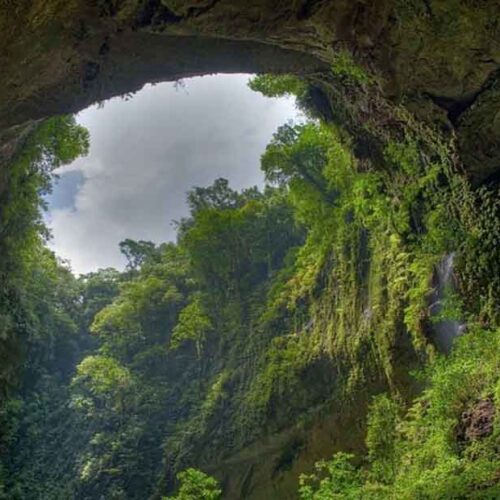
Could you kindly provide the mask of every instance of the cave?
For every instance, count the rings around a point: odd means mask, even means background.
[[[198,389],[205,399],[195,412],[180,395],[165,420],[183,418],[193,426],[171,431],[171,450],[156,449],[155,479],[126,474],[109,463],[104,481],[71,493],[77,498],[139,498],[145,483],[150,499],[166,498],[186,477],[175,475],[192,464],[218,480],[188,476],[230,499],[298,498],[298,477],[305,473],[314,474],[301,487],[302,498],[318,498],[312,492],[341,494],[337,483],[347,477],[361,499],[376,484],[382,498],[409,498],[422,491],[430,498],[460,498],[499,491],[493,414],[498,402],[498,366],[500,284],[498,179],[500,170],[500,21],[497,0],[373,0],[90,0],[6,0],[0,4],[0,213],[10,215],[11,185],[20,186],[18,161],[31,138],[52,118],[76,113],[91,105],[139,91],[144,85],[218,73],[244,73],[298,78],[306,90],[298,97],[316,125],[311,149],[328,166],[330,178],[320,182],[295,156],[300,174],[320,192],[314,196],[306,189],[294,192],[294,203],[318,203],[301,213],[313,235],[294,262],[303,265],[295,275],[284,265],[275,287],[291,300],[280,303],[262,321],[266,347],[257,339],[261,365],[251,365],[253,340],[260,326],[251,325],[234,346],[182,344],[165,369],[170,380],[182,380],[188,396]],[[8,378],[32,367],[21,362],[23,335],[3,335],[21,315],[26,294],[20,284],[29,275],[20,273],[0,299],[0,355],[7,360],[11,347],[15,354],[6,370]],[[95,394],[126,386],[135,365],[124,368],[111,358],[90,355],[77,367],[76,384],[84,385],[98,369],[117,377],[93,388]],[[207,316],[239,294],[215,280],[209,285],[221,289],[221,299],[206,285],[207,315],[200,313],[203,293],[194,292],[175,314],[180,318],[195,318],[193,330],[207,328]],[[6,399],[6,439],[0,434],[0,450],[8,456],[0,468],[0,495],[5,474],[23,467],[7,450],[30,431],[15,425],[18,400]],[[443,353],[431,342],[438,313],[468,324],[458,342]],[[15,231],[0,224],[0,244],[6,244],[4,267],[0,266],[0,278],[8,280],[19,249]],[[487,432],[463,433],[463,420],[487,400]],[[143,241],[138,260],[128,271],[126,290],[139,294],[133,283],[143,262],[161,258]],[[457,255],[450,269],[452,304],[447,309],[445,284],[437,290],[435,277],[444,258]],[[442,468],[418,461],[420,448],[438,461]],[[275,263],[270,256],[254,273],[267,276]],[[117,416],[125,411],[130,400],[119,396],[114,403]],[[118,309],[128,298],[112,283]],[[79,469],[80,479],[98,467],[90,461]],[[97,448],[104,432],[82,437]],[[105,337],[108,318],[103,313],[96,327]],[[429,305],[437,291],[441,302],[437,314]],[[473,441],[484,463],[468,455]],[[202,231],[194,235],[207,246],[218,238],[203,239]],[[224,252],[210,247],[214,262]],[[153,348],[133,362],[158,354]],[[251,300],[265,294],[255,287]],[[419,491],[419,477],[430,477]],[[414,379],[413,372],[422,369],[424,376]],[[353,199],[341,195],[352,187]],[[70,404],[86,406],[84,397]],[[295,233],[294,245],[305,244]],[[331,463],[317,462],[336,454]],[[176,254],[179,270],[185,262]],[[141,426],[135,420],[129,434]],[[200,269],[208,262],[198,256]],[[169,288],[162,297],[176,295]]]

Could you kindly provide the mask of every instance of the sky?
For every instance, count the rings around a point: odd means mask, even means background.
[[[263,177],[259,167],[259,159],[276,128],[289,120],[299,119],[292,99],[269,99],[247,88],[248,75],[214,75],[185,80],[183,85],[168,83],[149,85],[130,98],[114,98],[100,107],[94,106],[79,113],[75,119],[90,131],[90,154],[56,171],[60,178],[48,200],[47,222],[53,235],[50,245],[57,255],[69,261],[74,272],[80,274],[108,267],[123,268],[125,261],[119,250],[118,243],[126,238],[149,240],[158,243],[176,239],[172,220],[178,220],[187,214],[186,192],[194,186],[208,186],[218,177],[227,178],[235,190],[263,184]]]

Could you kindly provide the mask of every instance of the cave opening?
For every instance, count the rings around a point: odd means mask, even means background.
[[[108,267],[122,268],[125,261],[118,248],[119,242],[126,239],[153,241],[158,244],[176,239],[175,223],[188,215],[187,192],[195,187],[207,187],[217,179],[227,179],[231,188],[239,191],[253,187],[264,188],[264,178],[260,168],[260,157],[278,127],[288,122],[302,122],[304,118],[291,97],[267,98],[251,90],[248,85],[251,74],[218,75],[184,79],[177,82],[145,86],[141,91],[95,105],[76,115],[77,123],[87,128],[90,134],[90,147],[88,155],[56,170],[57,180],[52,191],[45,199],[48,205],[47,222],[52,234],[50,245],[60,257],[70,262],[75,273],[85,273]]]

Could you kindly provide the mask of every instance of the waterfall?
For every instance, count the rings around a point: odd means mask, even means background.
[[[436,317],[442,312],[447,295],[451,292],[455,291],[455,285],[453,277],[454,263],[455,253],[453,252],[443,258],[437,267],[435,276],[436,286],[432,298],[432,302],[430,308],[431,317]],[[466,326],[463,322],[457,319],[443,319],[435,322],[433,326],[433,339],[439,351],[446,353],[450,353],[455,338],[465,332]]]

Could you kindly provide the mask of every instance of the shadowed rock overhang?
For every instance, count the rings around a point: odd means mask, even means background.
[[[497,0],[470,1],[466,0],[408,2],[404,0],[380,0],[371,2],[340,0],[186,0],[23,0],[13,3],[3,0],[0,13],[0,151],[6,164],[25,128],[35,120],[56,114],[78,111],[95,102],[137,90],[146,83],[220,72],[284,72],[316,77],[328,73],[338,51],[347,50],[361,66],[377,76],[377,96],[390,104],[402,103],[419,119],[455,133],[468,171],[479,180],[495,175],[500,166],[500,87],[498,81],[500,62],[500,25]],[[344,93],[342,99],[359,102],[359,95]],[[352,120],[361,122],[362,112]]]

